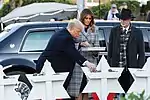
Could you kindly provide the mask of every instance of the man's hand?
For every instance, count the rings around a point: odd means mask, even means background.
[[[81,42],[80,45],[85,47],[89,47],[90,45],[86,40],[85,42]]]
[[[86,65],[89,69],[91,72],[96,72],[96,65],[88,61],[87,60]]]

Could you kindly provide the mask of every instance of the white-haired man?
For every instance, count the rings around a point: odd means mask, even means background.
[[[82,56],[75,47],[75,43],[74,38],[78,38],[79,37],[81,32],[83,29],[84,28],[82,23],[79,20],[75,19],[71,21],[68,24],[67,28],[65,28],[55,33],[51,38],[46,48],[43,52],[39,58],[37,62],[37,72],[40,72],[43,66],[46,59],[51,62],[52,68],[53,68],[55,72],[70,72],[64,84],[64,87],[67,91],[67,88],[71,79],[72,73],[73,75],[73,71],[75,64],[76,63],[77,63],[81,66],[87,66],[90,70],[91,71],[96,71],[96,68],[94,64],[89,62],[89,61]],[[72,100],[76,99],[74,97],[70,99]]]

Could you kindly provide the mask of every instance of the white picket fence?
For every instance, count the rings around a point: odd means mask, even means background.
[[[42,71],[43,73],[44,71],[44,75],[40,75],[34,76],[32,74],[28,75],[26,75],[32,84],[33,85],[33,89],[32,89],[28,98],[28,100],[53,100],[61,98],[69,98],[69,96],[63,87],[63,84],[68,74],[69,73],[60,73],[56,74],[50,66],[51,66],[49,62],[46,61],[46,62]],[[89,79],[88,83],[85,88],[83,92],[86,93],[96,92],[100,99],[103,100],[107,100],[107,97],[108,93],[112,92],[113,93],[124,93],[124,92],[120,85],[118,81],[119,76],[120,76],[123,69],[121,68],[110,68],[105,58],[103,56],[97,67],[97,70],[101,70],[101,72],[91,73],[86,66],[83,70],[88,78]],[[129,69],[131,72],[135,80],[128,92],[128,93],[135,92],[143,92],[141,91],[145,90],[146,95],[150,95],[150,66],[150,59],[148,59],[148,60],[143,68],[144,69]],[[3,77],[4,75],[2,66],[0,66],[0,94],[1,100],[21,100],[14,90],[14,88],[16,84],[18,81],[18,75],[10,76],[9,77],[4,79]],[[108,69],[114,70],[112,71],[114,72],[109,72]]]

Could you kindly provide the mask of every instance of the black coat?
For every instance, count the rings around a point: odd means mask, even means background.
[[[65,84],[65,88],[67,87],[69,83],[68,82],[70,81],[73,69],[74,69],[75,63],[77,63],[82,66],[82,65],[86,60],[78,51],[75,47],[75,42],[73,38],[66,28],[63,29],[55,33],[54,34],[51,38],[46,48],[40,56],[38,60],[36,65],[37,67],[37,72],[40,72],[43,66],[46,59],[50,62],[52,67],[56,73],[59,72],[70,72],[66,82]]]
[[[129,37],[129,39],[127,45],[127,66],[131,68],[142,68],[145,62],[145,54],[144,43],[143,36],[141,30],[136,28],[133,25],[131,28],[131,33]],[[120,54],[120,36],[121,30],[122,32],[121,26],[117,26],[113,28],[112,28],[109,39],[108,52],[108,63],[109,63],[111,67],[117,67],[119,66]]]

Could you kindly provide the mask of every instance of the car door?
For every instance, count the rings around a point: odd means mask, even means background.
[[[53,34],[61,28],[54,27],[50,27],[52,28],[37,28],[28,30],[28,31],[24,37],[21,44],[20,48],[18,52],[19,58],[26,60],[30,62],[32,62],[33,62],[33,64],[35,59],[36,61],[42,52],[46,47],[48,43],[48,42]],[[26,63],[27,65],[27,62]]]
[[[141,27],[143,26],[139,27],[143,34],[144,43],[145,47],[145,55],[146,61],[149,56],[150,58],[150,27]]]
[[[146,58],[150,57],[150,27],[140,27],[141,32],[142,30],[144,42],[145,46],[145,54]]]

